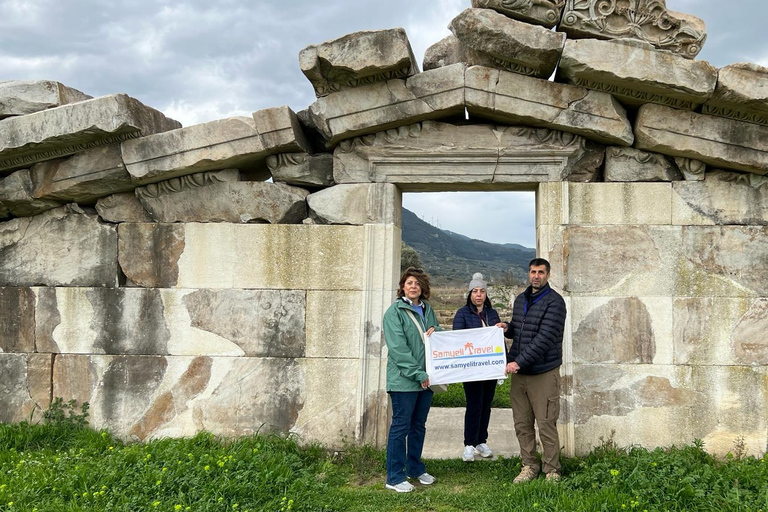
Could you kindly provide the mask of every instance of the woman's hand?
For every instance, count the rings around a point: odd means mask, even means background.
[[[421,387],[424,389],[426,389],[429,387],[430,383],[430,381],[428,377],[426,380],[421,383]]]
[[[504,322],[500,322],[496,324],[496,327],[499,327],[505,329],[503,330],[507,330],[508,326],[508,324]]]
[[[435,328],[434,327],[430,327],[426,332],[425,334],[429,337],[435,330]]]

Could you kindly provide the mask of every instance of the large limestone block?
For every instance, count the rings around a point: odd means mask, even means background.
[[[743,436],[749,454],[759,456],[764,453],[768,428],[765,379],[768,375],[765,367],[750,368],[722,366],[618,365],[614,364],[594,365],[574,364],[574,415],[577,453],[585,453],[600,443],[600,438],[612,438],[619,446],[640,445],[649,448],[692,443],[696,439],[702,439],[707,450],[722,456],[732,450],[734,441]]]
[[[360,351],[360,345],[363,334],[360,322],[353,319],[360,317],[360,308],[363,301],[363,292],[333,291],[308,291],[306,297],[306,357],[315,358],[346,358],[355,357]],[[379,350],[377,355],[381,355]]]
[[[125,193],[115,194],[99,199],[96,203],[95,207],[99,215],[104,221],[113,223],[128,222],[152,222],[152,216],[146,211],[134,192],[127,192]]]
[[[30,353],[35,352],[35,295],[31,288],[21,287],[0,287],[0,353],[16,352],[21,353]]]
[[[602,41],[595,39],[573,40],[566,42],[558,67],[557,80],[610,93],[627,105],[638,106],[647,103],[658,103],[677,108],[692,110],[712,96],[717,82],[717,70],[706,61],[689,60],[678,55],[656,50],[649,44],[633,40]]]
[[[120,265],[126,276],[136,285],[146,287],[209,288],[244,288],[330,290],[360,290],[362,286],[362,270],[358,255],[363,254],[364,226],[326,226],[238,224],[137,224],[123,223],[118,226]]]
[[[672,194],[670,184],[652,183],[571,183],[568,192],[568,211],[569,217],[561,222],[581,225],[670,225],[672,217]]]
[[[490,55],[498,68],[513,72],[545,79],[551,75],[557,65],[565,43],[565,35],[540,27],[517,21],[490,9],[468,8],[461,13],[450,22],[449,28],[460,42],[478,52]]]
[[[394,184],[378,183],[376,184],[359,184],[337,185],[309,195],[307,199],[307,203],[311,217],[321,224],[352,224],[356,225],[369,224],[401,224],[401,193]]]
[[[18,217],[29,217],[60,206],[64,203],[63,202],[50,199],[37,199],[33,196],[34,186],[29,170],[24,169],[15,172],[10,175],[0,179],[0,205],[11,214]]]
[[[768,297],[768,226],[683,226],[682,231],[680,260],[677,265],[676,296],[686,297]]]
[[[35,164],[30,170],[30,175],[34,185],[33,196],[37,198],[84,203],[91,203],[97,199],[111,194],[130,191],[135,188],[122,160],[119,144],[92,148],[66,159],[57,159]]]
[[[600,3],[596,0],[581,1],[575,0],[566,0],[558,30],[566,32],[569,38],[623,39],[624,38],[637,39],[648,43],[659,49],[676,53],[691,60],[700,52],[706,39],[706,26],[703,20],[691,15],[666,10],[666,0],[643,1],[627,0],[614,0],[608,3]]]
[[[317,98],[345,89],[396,78],[405,78],[420,72],[406,33],[402,28],[356,32],[318,45],[311,45],[299,52],[299,62],[301,70],[313,85]]]
[[[257,177],[264,175],[264,160],[268,155],[290,151],[308,151],[308,146],[295,114],[287,107],[277,107],[253,113],[253,118],[235,117],[200,124],[152,136],[124,142],[121,146],[122,154],[128,171],[136,184],[147,184],[195,173],[230,168],[256,173]]]
[[[298,186],[317,187],[331,186],[333,179],[333,156],[330,152],[312,155],[305,153],[284,153],[277,155],[272,155],[267,158],[266,163],[274,182],[285,183]]]
[[[721,68],[718,73],[717,87],[712,97],[702,106],[702,113],[762,124],[768,124],[768,68],[749,63],[738,63]]]
[[[533,1],[527,0],[472,0],[472,7],[492,9],[514,19],[547,27],[552,28],[560,21],[564,0],[537,0]]]
[[[0,172],[27,167],[35,163],[74,154],[91,147],[106,145],[129,139],[180,128],[180,123],[166,117],[161,113],[124,94],[117,94],[79,102],[27,115],[3,120],[3,130],[6,135],[0,141]]]
[[[461,126],[431,121],[384,131],[342,142],[334,152],[334,182],[342,183],[390,182],[407,191],[444,189],[482,190],[509,184],[582,179],[597,174],[602,164],[604,152],[602,147],[588,142],[582,137],[561,131],[521,126],[466,125]]]
[[[479,65],[489,67],[495,67],[498,65],[490,54],[477,51],[466,45],[453,35],[449,35],[431,46],[426,51],[424,56],[423,67],[424,71],[430,70],[459,63],[463,63],[469,66]]]
[[[306,190],[278,183],[237,181],[239,173],[235,170],[191,174],[189,175],[137,188],[135,193],[144,207],[156,222],[222,222],[245,223],[256,222],[278,224],[300,223],[307,217]]]
[[[641,151],[633,148],[617,147],[608,147],[606,151],[604,177],[606,182],[639,182],[678,181],[684,179],[681,173],[671,160],[662,155]]]
[[[25,115],[71,103],[91,99],[92,97],[78,90],[66,86],[56,81],[44,80],[27,81],[17,80],[0,81],[0,119],[12,116]]]
[[[57,358],[53,379],[55,396],[70,396],[81,402],[90,402],[91,424],[94,428],[107,428],[119,436],[141,440],[168,437],[189,437],[203,430],[222,436],[239,436],[268,431],[295,432],[308,440],[340,445],[340,431],[346,436],[355,436],[350,424],[356,416],[356,360],[299,360],[291,358],[144,356],[62,355]]]
[[[673,224],[682,225],[768,225],[768,177],[752,174],[744,174],[718,170],[707,172],[705,181],[684,181],[673,184]]]
[[[305,292],[290,290],[190,290],[123,288],[41,288],[37,290],[36,331],[38,349],[42,352],[96,354],[246,356],[277,357],[303,357],[305,353]]]
[[[95,214],[87,213],[76,205],[72,204],[54,209],[33,217],[14,219],[0,224],[0,285],[17,286],[45,285],[50,286],[116,286],[118,277],[117,256],[117,232],[115,227],[101,222]]]
[[[685,365],[718,366],[730,365],[763,366],[768,365],[768,337],[765,332],[768,321],[768,299],[708,297],[710,298],[678,298],[674,300],[674,364]]]
[[[573,328],[572,340],[573,362],[594,364],[599,363],[672,364],[673,357],[672,346],[673,321],[672,298],[666,297],[571,297],[570,317]]]
[[[464,107],[464,79],[465,67],[462,63],[420,73],[405,80],[391,80],[342,91],[320,98],[309,107],[309,115],[318,130],[326,140],[328,147],[335,146],[339,141],[360,135],[379,131],[424,120],[446,117],[463,113]]]
[[[38,422],[42,420],[42,413],[49,408],[52,394],[52,378],[53,356],[49,354],[12,354],[0,353],[0,409],[0,423],[15,423],[26,421]]]
[[[636,148],[672,156],[695,159],[717,168],[740,170],[760,174],[768,174],[768,127],[724,118],[682,111],[654,104],[646,104],[639,109],[635,126]]]
[[[466,106],[471,115],[477,115],[505,123],[539,126],[578,134],[598,142],[629,147],[635,139],[624,108],[609,94],[571,85],[561,84],[508,72],[476,66],[466,69]]]
[[[684,295],[676,279],[681,253],[690,254],[680,243],[682,228],[670,226],[626,225],[607,226],[570,226],[565,229],[561,243],[565,262],[561,268],[566,268],[565,291],[577,295],[628,297],[668,297],[677,294]]]

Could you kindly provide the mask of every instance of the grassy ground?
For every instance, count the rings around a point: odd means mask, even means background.
[[[463,463],[459,460],[427,461],[428,469],[439,481],[431,487],[417,486],[415,493],[399,494],[384,489],[384,452],[367,447],[351,448],[342,453],[329,452],[317,446],[300,447],[292,440],[274,436],[253,436],[227,442],[205,433],[187,440],[163,440],[140,444],[123,444],[106,432],[96,432],[83,427],[56,423],[51,425],[0,425],[0,511],[309,511],[355,510],[364,511],[494,511],[531,510],[606,511],[627,510],[642,511],[683,510],[768,511],[768,459],[734,457],[718,462],[697,446],[666,450],[618,449],[608,443],[584,458],[564,459],[564,481],[552,485],[542,479],[522,486],[510,483],[521,467],[518,458]]]

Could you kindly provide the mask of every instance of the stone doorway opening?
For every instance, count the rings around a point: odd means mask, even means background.
[[[511,315],[511,301],[525,287],[526,265],[536,254],[536,192],[528,190],[511,191],[472,191],[402,193],[402,224],[401,269],[410,265],[421,265],[432,277],[432,295],[430,301],[443,328],[451,329],[455,312],[466,303],[468,283],[474,273],[481,272],[488,284],[489,298],[502,319],[507,322]],[[435,458],[453,458],[459,456],[463,447],[463,428],[465,405],[462,384],[453,384],[447,394],[436,396],[427,428],[435,435],[428,436],[424,455]],[[488,441],[495,453],[509,456],[517,453],[508,392],[508,382],[497,387]]]

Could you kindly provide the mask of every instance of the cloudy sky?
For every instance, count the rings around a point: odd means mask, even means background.
[[[447,22],[472,3],[468,0],[336,0],[325,2],[302,0],[194,0],[179,2],[155,0],[0,0],[0,79],[54,79],[93,96],[124,92],[188,125],[235,115],[247,115],[258,109],[287,104],[296,112],[314,102],[313,89],[298,68],[298,53],[302,48],[360,30],[404,27],[420,63],[426,48],[448,34]],[[434,225],[480,239],[534,246],[533,194],[407,194],[403,204]],[[768,15],[768,0],[667,0],[668,8],[698,16],[706,21],[709,37],[699,58],[719,67],[736,62],[749,61],[768,66],[768,37],[765,26]],[[477,222],[491,217],[494,222]]]

